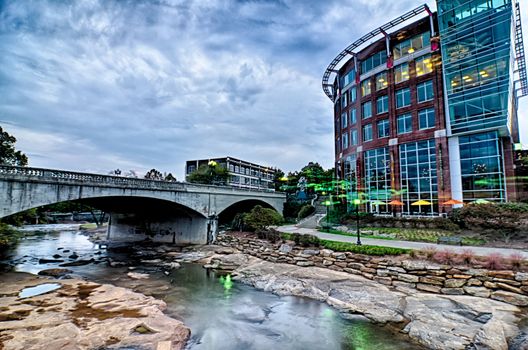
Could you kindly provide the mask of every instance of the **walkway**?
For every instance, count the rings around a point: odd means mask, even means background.
[[[528,251],[517,249],[468,246],[463,246],[445,245],[421,242],[391,240],[368,238],[363,238],[362,236],[361,240],[364,245],[369,245],[391,247],[397,248],[422,249],[432,246],[439,250],[449,249],[458,253],[468,249],[472,250],[477,255],[487,255],[491,253],[499,253],[506,257],[514,253],[521,254],[524,258],[528,259]],[[290,233],[309,234],[314,235],[321,239],[343,242],[356,243],[356,236],[348,236],[326,233],[321,232],[315,229],[307,228],[301,228],[294,225],[279,226],[277,230],[281,232]]]

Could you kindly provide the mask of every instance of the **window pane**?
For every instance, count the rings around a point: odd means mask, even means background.
[[[372,115],[372,110],[371,103],[370,101],[362,104],[362,118],[365,119],[370,118]]]
[[[386,88],[388,85],[387,72],[383,72],[376,75],[376,90],[380,90]]]

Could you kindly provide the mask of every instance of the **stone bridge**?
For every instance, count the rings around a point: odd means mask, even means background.
[[[0,218],[33,208],[66,201],[78,201],[105,211],[110,214],[110,222],[108,228],[108,239],[118,241],[138,241],[149,237],[156,241],[171,242],[177,244],[203,244],[211,241],[216,233],[219,219],[226,221],[237,212],[246,211],[257,204],[274,209],[281,213],[286,199],[285,194],[269,191],[246,190],[232,187],[203,185],[180,182],[173,182],[45,169],[24,167],[0,166]]]

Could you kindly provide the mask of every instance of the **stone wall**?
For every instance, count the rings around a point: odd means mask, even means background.
[[[494,299],[518,306],[528,306],[528,273],[518,272],[507,270],[496,271],[464,266],[441,265],[421,260],[402,259],[398,257],[377,257],[345,252],[336,252],[328,249],[306,248],[279,243],[273,244],[267,241],[253,238],[240,238],[225,234],[218,237],[217,244],[238,249],[242,252],[271,262],[292,264],[303,267],[310,266],[315,266],[362,276],[369,279],[405,292],[416,290],[440,294],[453,295],[468,295]]]

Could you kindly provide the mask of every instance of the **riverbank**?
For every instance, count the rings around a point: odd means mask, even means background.
[[[49,279],[23,273],[8,273],[2,275],[2,283],[0,287],[0,348],[7,350],[12,349],[85,349],[113,348],[156,349],[159,343],[166,342],[171,344],[173,349],[183,349],[191,331],[181,322],[165,315],[162,311],[167,307],[164,302],[127,289],[105,284],[99,284],[77,279]],[[19,295],[24,289],[45,284],[54,284],[59,288],[43,294],[25,297]]]

